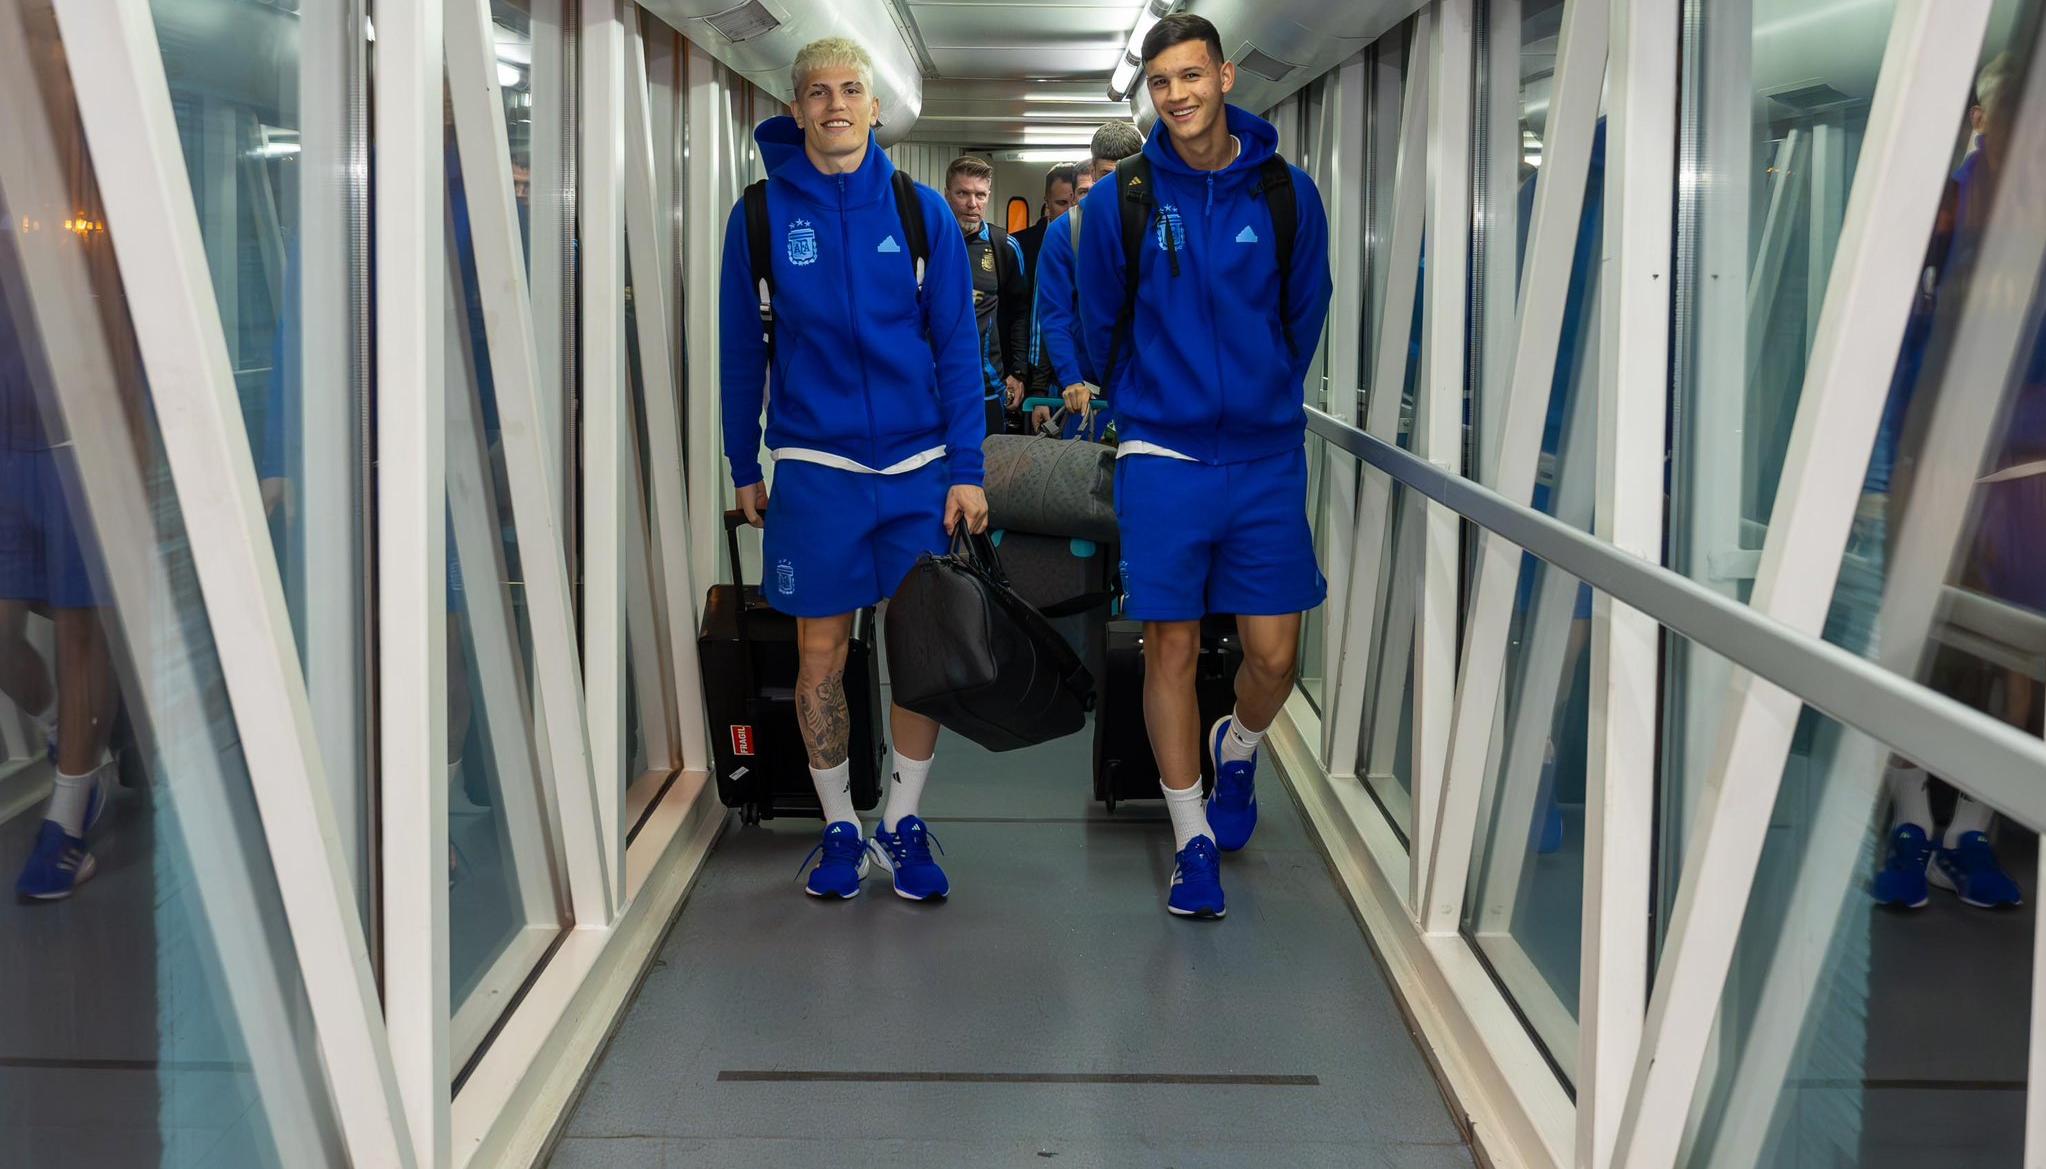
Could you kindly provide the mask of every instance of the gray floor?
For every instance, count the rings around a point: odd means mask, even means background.
[[[1136,803],[1111,818],[1090,800],[1085,737],[998,757],[948,736],[924,804],[956,890],[948,905],[918,906],[895,899],[878,873],[854,903],[819,903],[802,895],[795,878],[816,826],[791,820],[727,832],[578,1107],[552,1162],[554,1167],[827,1166],[1339,1166],[1372,1169],[1469,1169],[1473,1162],[1358,930],[1281,784],[1267,773],[1256,842],[1224,865],[1231,912],[1221,923],[1180,922],[1161,907],[1172,844],[1158,803]],[[1233,1078],[1235,1083],[1170,1081],[1191,1075]]]

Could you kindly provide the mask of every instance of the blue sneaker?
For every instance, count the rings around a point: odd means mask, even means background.
[[[1214,844],[1224,851],[1240,851],[1248,842],[1257,824],[1257,808],[1254,787],[1256,755],[1245,761],[1224,762],[1221,751],[1224,738],[1232,728],[1232,716],[1223,716],[1210,727],[1209,745],[1216,785],[1207,805],[1207,817],[1214,834]]]
[[[58,900],[70,896],[77,886],[90,878],[96,870],[96,862],[82,838],[69,836],[60,824],[47,819],[42,822],[34,848],[17,880],[16,889],[19,897],[31,900]]]
[[[1930,882],[1953,892],[1966,904],[1980,908],[2010,908],[2022,905],[2022,894],[2017,884],[2001,869],[1990,841],[1983,832],[1964,833],[1955,849],[1941,848],[1934,853],[1934,864],[1928,875]]]
[[[846,899],[858,896],[861,881],[867,871],[869,854],[857,823],[842,821],[830,824],[823,831],[821,841],[804,860],[803,865],[822,852],[822,858],[810,872],[805,891],[812,897]]]
[[[1177,853],[1169,891],[1168,909],[1173,915],[1203,919],[1221,919],[1226,913],[1223,891],[1219,879],[1219,854],[1213,841],[1205,836],[1197,836]]]
[[[911,815],[900,818],[896,832],[890,833],[877,824],[873,833],[873,842],[882,865],[893,873],[895,894],[906,900],[921,901],[946,898],[949,892],[949,881],[931,854],[931,844],[938,843],[921,818]]]
[[[1897,826],[1891,834],[1888,858],[1876,876],[1873,888],[1873,898],[1877,904],[1912,909],[1923,907],[1929,899],[1927,870],[1932,848],[1925,831],[1916,825],[1907,823]]]

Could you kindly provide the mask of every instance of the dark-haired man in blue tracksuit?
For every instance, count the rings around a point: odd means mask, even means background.
[[[1122,185],[1138,181],[1127,163],[1088,194],[1078,256],[1083,340],[1115,407],[1119,436],[1116,504],[1121,531],[1124,613],[1145,621],[1145,718],[1177,840],[1167,909],[1179,916],[1214,918],[1224,914],[1218,851],[1243,847],[1256,823],[1255,751],[1291,688],[1302,614],[1326,597],[1306,512],[1304,380],[1316,348],[1331,292],[1326,217],[1318,192],[1305,172],[1288,167],[1274,196],[1293,198],[1295,243],[1284,264],[1265,184],[1278,137],[1271,124],[1223,102],[1235,79],[1212,23],[1182,12],[1162,19],[1143,41],[1144,82],[1160,116],[1143,151],[1151,173],[1150,208],[1137,254],[1136,301],[1126,335],[1117,337],[1126,275]],[[1236,707],[1202,734],[1194,682],[1202,616],[1234,613],[1245,657],[1236,678]],[[1215,798],[1202,808],[1200,750],[1215,759]]]
[[[792,115],[764,122],[755,135],[770,174],[766,187],[774,337],[772,370],[762,327],[759,273],[753,272],[745,204],[735,207],[728,224],[720,289],[721,377],[725,449],[741,509],[764,533],[763,595],[776,609],[797,617],[800,664],[795,701],[826,826],[806,891],[817,897],[854,897],[871,854],[892,870],[896,894],[913,901],[944,897],[949,889],[916,809],[938,735],[936,722],[898,707],[892,709],[893,781],[869,850],[849,795],[849,718],[843,681],[853,614],[893,595],[922,552],[942,552],[956,524],[983,531],[987,521],[981,442],[985,435],[978,339],[965,242],[942,195],[915,185],[916,206],[897,208],[893,165],[871,137],[880,115],[868,55],[852,41],[829,37],[804,47],[794,63]],[[930,253],[921,285],[905,223],[920,222]],[[771,505],[758,459],[764,406],[766,444],[778,465]]]

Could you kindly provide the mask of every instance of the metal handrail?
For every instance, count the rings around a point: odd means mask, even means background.
[[[1638,558],[1541,512],[1512,502],[1465,477],[1432,464],[1314,407],[1306,408],[1310,431],[1405,485],[1793,695],[1841,723],[1857,729],[2032,828],[2046,825],[2046,742],[1937,693],[1835,645],[1810,637],[1662,566]]]

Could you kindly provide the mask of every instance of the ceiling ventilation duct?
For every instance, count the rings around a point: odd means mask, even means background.
[[[875,92],[881,103],[882,126],[877,136],[885,147],[905,138],[921,112],[923,75],[885,0],[714,0],[640,0],[642,7],[779,100],[786,101],[792,96],[789,69],[802,46],[821,37],[842,36],[861,44],[875,60]]]
[[[705,18],[705,23],[729,42],[739,43],[771,31],[781,26],[781,20],[764,4],[756,0],[750,0],[741,6]]]

